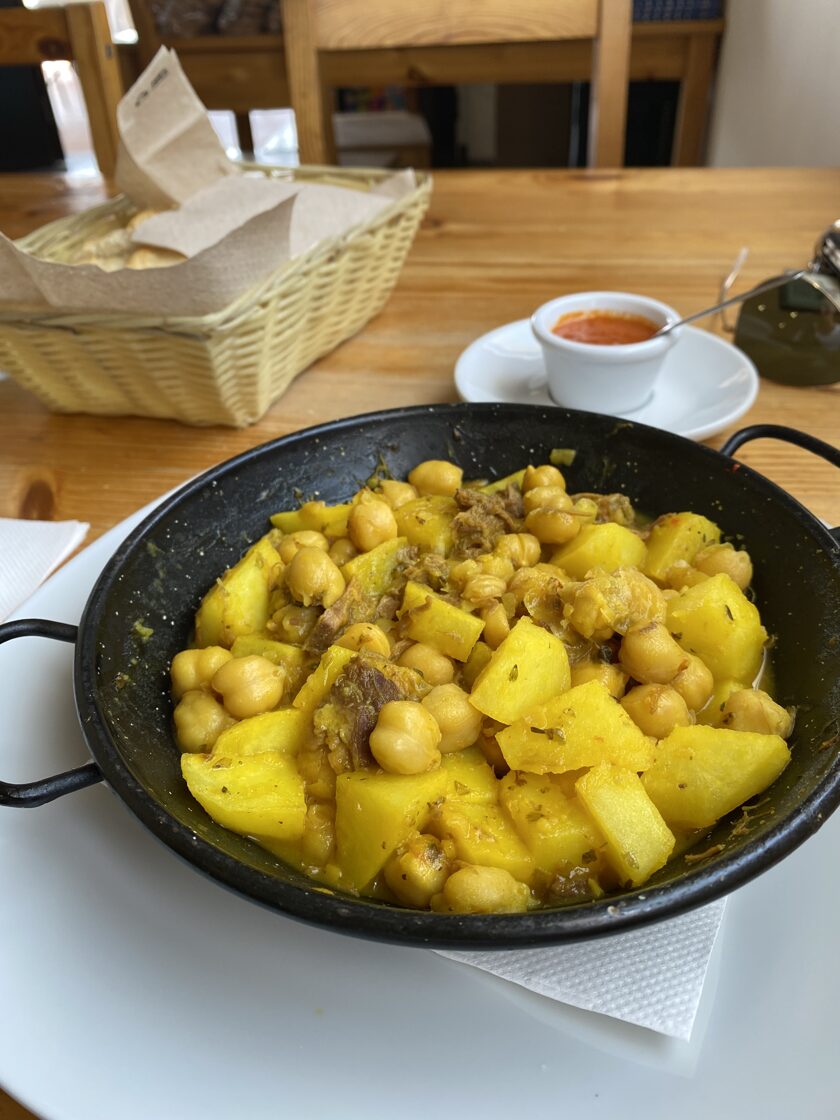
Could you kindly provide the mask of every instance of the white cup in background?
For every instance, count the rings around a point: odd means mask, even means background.
[[[573,341],[555,334],[552,329],[561,317],[571,312],[607,312],[644,317],[660,327],[681,317],[673,308],[655,299],[628,293],[597,291],[561,296],[542,305],[531,317],[531,328],[542,348],[550,396],[557,404],[582,410],[616,414],[634,411],[644,406],[651,398],[659,372],[666,355],[679,339],[681,327],[662,337],[629,344],[605,345]]]

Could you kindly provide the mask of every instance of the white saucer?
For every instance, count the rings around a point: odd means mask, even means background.
[[[748,357],[728,342],[703,330],[688,326],[683,329],[682,337],[667,356],[653,398],[642,408],[618,415],[695,440],[705,439],[730,426],[750,408],[758,392],[758,372]],[[455,383],[461,399],[470,402],[530,403],[542,406],[554,404],[548,392],[541,352],[527,318],[499,327],[475,340],[458,358],[455,368]],[[609,402],[605,401],[603,411],[609,413]]]

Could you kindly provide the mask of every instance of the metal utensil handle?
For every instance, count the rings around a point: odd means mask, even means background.
[[[0,805],[9,805],[19,807],[33,807],[44,804],[64,795],[97,783],[104,778],[97,764],[92,762],[81,767],[38,781],[19,784],[0,781]],[[19,637],[38,636],[75,644],[78,634],[78,627],[44,619],[23,619],[0,625],[0,644]]]
[[[781,425],[759,424],[747,427],[736,432],[724,443],[720,450],[722,454],[730,457],[742,446],[748,442],[763,438],[770,438],[793,444],[813,453],[840,469],[840,450],[824,441],[807,433]],[[840,544],[840,528],[829,529],[835,540]]]
[[[658,331],[656,337],[660,337],[671,332],[675,328],[716,313],[736,304],[741,303],[753,297],[782,286],[786,284],[805,277],[807,270],[800,270],[790,274],[782,274],[767,280],[743,292],[725,299],[712,306],[667,324]]]

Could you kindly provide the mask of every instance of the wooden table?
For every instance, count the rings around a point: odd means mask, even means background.
[[[0,516],[85,520],[92,524],[89,541],[153,498],[213,464],[261,442],[314,423],[378,408],[455,400],[451,370],[466,343],[493,326],[525,316],[550,296],[589,287],[637,291],[660,297],[687,314],[714,301],[721,281],[742,245],[751,247],[744,286],[806,260],[818,233],[839,215],[840,170],[659,169],[612,172],[485,171],[438,173],[431,209],[387,308],[362,333],[303,374],[257,425],[245,430],[188,428],[168,421],[51,415],[37,400],[10,381],[0,382]],[[0,176],[0,230],[14,238],[59,215],[91,205],[105,195],[100,182],[55,175]],[[840,487],[832,467],[796,448],[764,440],[743,450],[743,459],[794,494],[806,507],[835,525],[840,524]],[[835,444],[840,443],[840,385],[796,389],[763,381],[757,402],[740,424],[783,421]],[[0,1092],[0,1120],[20,1120],[31,1115]]]

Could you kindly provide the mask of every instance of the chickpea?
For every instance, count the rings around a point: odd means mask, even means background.
[[[628,674],[621,669],[618,665],[600,660],[579,662],[571,667],[571,686],[575,687],[591,680],[598,680],[605,685],[613,697],[619,699],[623,696],[628,680]]]
[[[507,558],[490,553],[486,553],[478,557],[478,563],[479,569],[482,574],[495,577],[504,581],[505,586],[514,574],[515,569],[513,563]]]
[[[565,480],[559,469],[549,464],[545,464],[535,467],[530,465],[526,468],[523,478],[521,488],[524,493],[540,487],[554,487],[566,490]]]
[[[711,544],[701,550],[694,559],[694,566],[709,577],[721,573],[727,574],[743,591],[752,582],[753,568],[749,553],[745,550],[736,550],[732,544]]]
[[[301,841],[301,853],[305,862],[321,868],[330,860],[335,848],[335,811],[332,805],[321,802],[314,802],[307,807],[304,825],[304,831]]]
[[[513,596],[516,606],[520,605],[526,595],[530,592],[544,592],[552,594],[558,593],[569,580],[561,570],[550,564],[541,562],[533,566],[524,567],[517,570],[508,585],[508,592]]]
[[[441,754],[453,753],[472,745],[480,734],[482,723],[482,714],[473,707],[466,692],[453,682],[434,687],[422,700],[422,706],[434,717],[441,732],[441,737],[438,747]]]
[[[361,650],[379,654],[384,657],[390,657],[391,646],[386,634],[378,625],[366,622],[361,622],[349,626],[335,644],[353,650]]]
[[[186,691],[174,710],[174,718],[176,739],[182,751],[193,753],[210,751],[221,733],[236,722],[212,694],[201,689]]]
[[[217,669],[232,658],[230,651],[219,646],[209,646],[205,648],[181,651],[173,658],[170,671],[171,675],[173,696],[178,699],[188,691],[198,689],[201,685],[208,684]]]
[[[688,726],[692,721],[692,717],[682,696],[672,687],[659,684],[642,684],[631,689],[620,701],[624,709],[644,734],[659,739],[665,738],[676,726]]]
[[[736,730],[778,735],[786,739],[792,733],[794,722],[793,714],[774,701],[766,692],[758,689],[743,689],[732,693],[724,703],[720,722],[720,726]]]
[[[594,522],[598,514],[598,507],[596,502],[589,498],[584,497],[574,501],[574,511],[576,516],[580,519],[582,524],[588,524]]]
[[[285,665],[275,664],[258,654],[230,660],[215,673],[211,682],[212,687],[221,697],[227,711],[237,719],[244,719],[273,709],[281,701],[287,673]]]
[[[397,537],[398,533],[397,523],[391,506],[386,502],[371,497],[360,501],[352,507],[348,521],[348,534],[353,544],[362,552],[368,552],[380,544]]]
[[[336,565],[323,550],[313,547],[303,547],[294,556],[287,569],[286,576],[287,586],[294,599],[306,606],[320,602],[325,607],[331,606],[345,590],[345,581]]]
[[[527,515],[525,521],[525,529],[544,544],[563,544],[575,538],[581,530],[581,521],[572,513],[558,509],[544,508],[540,508],[530,511]]]
[[[435,686],[449,683],[453,680],[455,671],[453,662],[447,657],[431,646],[424,643],[414,643],[405,650],[398,659],[397,664],[414,670],[420,674],[428,684]]]
[[[497,649],[510,631],[510,625],[506,610],[501,602],[496,602],[482,610],[481,616],[486,624],[482,633],[483,639],[492,650]]]
[[[277,548],[278,553],[285,564],[289,564],[297,552],[304,547],[312,547],[327,551],[329,544],[325,535],[319,532],[311,530],[301,530],[287,535],[280,542]]]
[[[668,570],[665,576],[665,581],[668,585],[668,589],[677,591],[687,587],[695,586],[708,578],[707,574],[703,573],[684,560],[677,560]]]
[[[358,551],[351,541],[347,538],[342,537],[335,540],[330,546],[328,554],[335,564],[340,568],[351,559],[358,555]]]
[[[266,627],[270,632],[277,635],[278,640],[282,640],[291,644],[302,645],[315,625],[320,615],[320,610],[316,607],[305,607],[291,604],[278,609],[273,615]]]
[[[415,487],[405,482],[393,480],[385,480],[381,483],[379,492],[382,498],[391,508],[395,510],[418,497],[418,493]]]
[[[688,663],[688,657],[661,622],[653,621],[645,623],[638,623],[630,627],[622,640],[619,657],[621,667],[635,680],[644,683],[668,684]]]
[[[513,913],[527,910],[530,899],[530,892],[528,886],[518,881],[506,870],[495,867],[468,865],[461,868],[448,877],[440,894],[434,896],[431,901],[432,909],[440,912],[485,914],[490,913]]]
[[[519,533],[517,534],[504,534],[497,541],[494,549],[494,553],[510,561],[515,569],[531,566],[539,562],[541,557],[541,545],[538,539],[530,533]]]
[[[457,490],[462,486],[463,470],[449,461],[437,460],[429,460],[421,463],[408,474],[408,482],[415,487],[419,495],[430,495],[453,496]]]
[[[378,764],[387,772],[406,775],[424,773],[440,765],[441,753],[437,746],[441,740],[441,731],[433,714],[416,701],[390,701],[383,706],[369,740],[370,749]]]
[[[465,602],[475,607],[488,606],[492,601],[500,598],[507,588],[507,581],[499,576],[479,573],[468,580],[462,591],[462,597]]]
[[[448,582],[451,588],[456,590],[461,591],[471,579],[480,574],[482,570],[477,560],[470,558],[457,563],[451,566],[449,571]]]
[[[388,886],[401,903],[423,909],[428,907],[431,897],[442,890],[452,868],[440,840],[430,835],[418,835],[410,840],[403,851],[393,855],[384,867],[384,877]]]
[[[703,708],[711,696],[714,689],[714,681],[712,673],[700,658],[691,654],[686,654],[688,664],[676,674],[669,684],[682,696],[689,708],[696,712]]]
[[[524,494],[523,503],[526,514],[538,509],[548,509],[568,511],[573,510],[573,502],[563,487],[551,486],[538,486]]]

